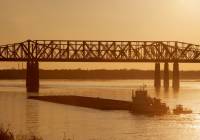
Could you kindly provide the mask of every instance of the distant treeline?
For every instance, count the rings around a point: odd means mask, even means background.
[[[120,70],[83,70],[79,69],[71,70],[43,70],[41,68],[39,74],[41,79],[153,79],[154,77],[154,71],[152,70],[128,70],[124,69]],[[0,79],[25,79],[26,77],[26,70],[17,70],[13,69],[11,70],[0,70]],[[200,71],[180,71],[180,75],[181,79],[200,79]],[[172,78],[172,73],[170,70],[170,78]],[[163,76],[163,72],[161,72],[161,77]]]

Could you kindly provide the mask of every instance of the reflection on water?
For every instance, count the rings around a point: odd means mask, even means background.
[[[26,100],[26,115],[25,113],[26,119],[26,129],[29,135],[40,134],[38,130],[39,126],[39,109],[38,102],[36,101],[30,100]]]
[[[134,80],[108,80],[102,81],[98,80],[94,81],[58,80],[41,80],[41,86],[40,95],[78,95],[127,100],[131,100],[131,89],[135,89],[144,83],[148,85],[148,89],[150,96],[159,97],[171,107],[175,107],[176,104],[183,104],[193,110],[194,114],[175,116],[177,115],[171,115],[150,117],[139,115],[133,115],[127,111],[104,111],[58,104],[40,101],[26,99],[25,86],[25,81],[18,80],[12,81],[8,80],[4,80],[0,82],[0,124],[6,127],[9,127],[18,134],[37,134],[47,140],[62,140],[64,133],[71,138],[83,140],[96,139],[114,139],[133,140],[160,139],[169,140],[173,139],[182,140],[186,140],[191,139],[198,140],[200,136],[200,112],[200,83],[197,81],[182,81],[180,91],[177,93],[170,88],[167,93],[163,88],[157,93],[153,87],[153,81],[149,80],[148,81]]]
[[[168,99],[171,98],[170,95],[174,98],[178,98],[178,96],[180,92],[180,90],[175,90],[171,88],[172,89],[156,89],[154,90],[155,94],[155,97],[160,98]],[[181,91],[182,93],[182,90]]]

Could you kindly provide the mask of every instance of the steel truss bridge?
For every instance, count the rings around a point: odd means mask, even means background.
[[[195,44],[175,41],[116,41],[76,40],[27,40],[27,41],[5,45],[0,45],[0,61],[23,61],[27,62],[27,71],[26,86],[28,92],[39,92],[39,66],[38,62],[152,62],[156,63],[155,66],[155,77],[154,84],[156,88],[160,88],[161,84],[160,71],[160,64],[161,62],[165,63],[164,70],[164,87],[167,88],[169,87],[169,68],[168,63],[174,63],[173,72],[173,87],[178,90],[179,86],[179,67],[178,63],[200,63],[200,46]]]
[[[172,62],[177,61],[181,63],[200,63],[200,46],[194,44],[175,41],[105,41],[71,40],[28,40],[24,42],[2,45],[0,47],[0,61],[40,61],[75,62],[167,62]]]

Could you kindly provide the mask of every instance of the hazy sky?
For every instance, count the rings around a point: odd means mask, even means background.
[[[200,0],[0,0],[0,44],[4,44],[32,39],[71,39],[104,40],[175,40],[195,43],[200,44]],[[106,63],[108,64],[96,63],[79,64],[67,63],[52,63],[50,64],[44,63],[40,66],[43,68],[86,68],[138,68],[145,69],[154,67],[153,64],[142,65],[134,63],[120,64],[114,64]],[[185,65],[180,69],[200,69],[200,64],[194,65]],[[18,65],[11,63],[2,63],[0,67],[14,67]]]

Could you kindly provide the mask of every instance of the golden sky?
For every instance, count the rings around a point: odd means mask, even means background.
[[[200,42],[200,0],[0,0],[0,44],[4,44],[27,40],[28,39],[64,39],[111,40],[174,40],[194,43],[199,44]],[[134,68],[145,69],[154,68],[154,64],[148,64],[130,63],[123,64],[119,63],[112,64],[108,63],[52,63],[42,63],[40,68],[82,68],[86,69],[103,68],[107,68],[111,69],[116,68]],[[179,69],[200,69],[200,64],[185,64]],[[10,68],[18,66],[14,63],[1,63],[0,68]]]

